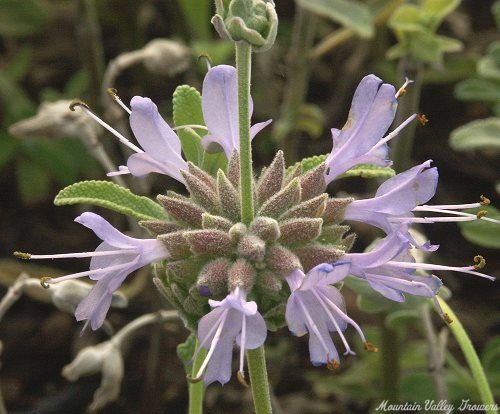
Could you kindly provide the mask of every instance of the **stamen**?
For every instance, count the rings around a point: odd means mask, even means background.
[[[221,335],[222,330],[224,326],[226,318],[228,313],[228,309],[224,309],[224,310],[219,320],[219,323],[217,327],[217,330],[211,342],[210,348],[199,370],[194,379],[198,379],[201,378],[206,368],[208,363],[214,352]]]
[[[132,113],[130,109],[125,105],[117,93],[117,90],[114,88],[108,88],[107,91],[108,95],[118,104],[130,115]]]
[[[240,384],[244,386],[245,388],[249,388],[249,385],[245,378],[245,375],[243,371],[238,371],[237,374],[237,378]]]
[[[485,267],[486,263],[486,261],[483,256],[480,255],[476,255],[473,259],[476,264],[474,265],[474,269],[479,270]]]
[[[240,361],[238,375],[238,379],[241,373],[242,380],[239,381],[243,384],[245,383],[244,370],[244,359],[245,355],[244,354],[246,338],[246,316],[243,312],[242,315],[242,328],[240,342]]]
[[[40,283],[43,288],[45,289],[49,289],[50,286],[49,283],[51,281],[51,277],[41,277],[40,279]]]
[[[405,81],[403,85],[399,88],[395,95],[395,97],[396,99],[403,95],[407,92],[406,89],[406,88],[409,84],[414,82],[414,81],[409,79],[406,77],[405,76]]]
[[[385,264],[395,267],[406,269],[411,269],[434,270],[444,270],[457,272],[470,274],[485,278],[494,281],[495,277],[491,276],[481,273],[473,271],[474,266],[464,267],[456,267],[448,266],[433,264],[422,263],[410,262],[405,262],[389,261]]]
[[[417,117],[417,118],[419,122],[422,126],[426,125],[429,121],[425,114],[419,114]]]
[[[480,210],[476,215],[477,219],[481,219],[487,215],[489,213],[485,210]]]
[[[480,198],[480,203],[483,205],[489,205],[491,203],[490,199],[489,199],[483,195],[481,195]]]
[[[329,355],[327,355],[327,363],[326,365],[329,370],[333,371],[337,370],[340,366],[340,362],[334,359],[329,359]]]
[[[325,295],[323,294],[325,301],[336,311],[338,315],[348,323],[353,326],[358,333],[364,343],[367,342],[364,334],[358,324],[346,314],[333,302]]]
[[[81,101],[75,100],[70,104],[70,109],[74,110],[74,108],[79,108],[88,116],[94,120],[118,138],[120,142],[121,142],[125,145],[130,148],[134,151],[138,153],[143,153],[144,151],[132,143],[120,133],[115,129],[98,117],[90,110],[89,106]]]
[[[194,129],[200,129],[206,131],[208,131],[208,129],[206,126],[193,124],[190,124],[186,125],[182,125],[174,127],[171,129],[175,131],[181,129],[185,129],[189,128]]]
[[[350,347],[346,339],[335,318],[330,311],[324,302],[322,297],[320,297],[320,296],[316,289],[311,289],[312,292],[319,302],[329,318],[334,325],[346,349],[346,351],[344,355],[351,354],[351,355],[355,355],[355,353]]]
[[[301,300],[299,296],[300,295],[296,295],[296,299],[304,314],[306,318],[310,328],[317,337],[320,343],[324,349],[326,354],[328,355],[329,350],[321,335],[317,326],[311,317],[307,309]]]
[[[404,128],[417,117],[417,114],[413,114],[404,121],[395,129],[385,137],[378,142],[375,146],[371,148],[370,152],[374,151],[378,148],[398,135],[400,131]]]
[[[364,349],[368,352],[374,352],[374,353],[378,352],[378,347],[377,347],[373,344],[370,342],[366,341],[365,343],[364,341]]]
[[[133,254],[136,252],[132,250],[126,251],[128,250],[120,250],[98,251],[89,252],[71,253],[48,255],[35,255],[28,253],[18,252],[14,252],[14,256],[18,258],[26,260],[49,259],[74,258],[99,257],[103,256],[122,255]]]
[[[109,173],[105,174],[110,177],[113,176],[121,175],[130,174],[130,171],[128,167],[122,165],[118,167],[118,171],[107,172]]]
[[[126,263],[113,266],[109,266],[104,268],[100,268],[91,270],[67,275],[55,278],[46,278],[45,282],[48,284],[58,283],[63,281],[70,280],[86,276],[97,275],[123,269],[130,267],[130,263]]]

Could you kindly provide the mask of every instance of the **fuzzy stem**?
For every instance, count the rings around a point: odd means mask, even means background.
[[[235,43],[236,51],[237,85],[238,83],[239,142],[240,172],[241,208],[241,219],[243,223],[248,225],[252,222],[254,215],[253,192],[252,153],[251,147],[249,106],[250,96],[251,68],[251,46],[245,42],[241,41]]]
[[[188,414],[203,414],[203,408],[204,384],[203,380],[198,382],[189,382],[189,407]],[[207,349],[201,348],[197,353],[194,359],[191,372],[192,377],[195,377],[203,362],[207,353]],[[195,349],[199,349],[199,343],[197,339]]]
[[[247,361],[252,391],[255,413],[258,414],[271,414],[272,412],[270,393],[265,358],[264,345],[256,349],[247,351]]]
[[[448,325],[462,351],[469,367],[471,371],[480,395],[481,401],[484,405],[488,407],[484,412],[488,414],[498,414],[492,392],[480,361],[471,341],[457,316],[449,306],[442,298],[438,297],[438,300],[444,312],[449,315],[453,322]]]

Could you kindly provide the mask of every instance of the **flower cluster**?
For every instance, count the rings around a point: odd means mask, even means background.
[[[416,248],[431,252],[439,247],[428,243],[418,244],[408,231],[413,223],[477,219],[475,215],[457,210],[480,206],[476,204],[457,206],[429,206],[425,204],[434,196],[439,173],[430,160],[392,177],[380,185],[374,197],[368,199],[334,198],[327,194],[327,185],[351,168],[360,164],[390,166],[387,142],[417,116],[413,116],[385,136],[394,119],[400,92],[374,75],[364,77],[355,92],[348,120],[342,130],[332,129],[333,148],[324,161],[307,170],[300,164],[286,168],[282,153],[278,152],[271,164],[253,182],[255,212],[253,222],[246,224],[241,223],[238,116],[236,69],[222,64],[209,69],[203,84],[202,107],[205,126],[193,126],[209,130],[201,142],[207,151],[223,150],[229,161],[226,171],[219,170],[215,177],[182,157],[180,138],[160,115],[155,104],[147,98],[135,97],[131,100],[130,126],[142,149],[132,143],[98,118],[83,104],[74,104],[109,130],[135,152],[115,174],[129,173],[138,177],[154,172],[168,175],[185,185],[188,196],[172,192],[156,197],[167,213],[169,219],[141,221],[141,225],[155,236],[151,239],[140,240],[125,236],[96,214],[84,212],[76,221],[94,231],[103,241],[94,252],[45,256],[28,254],[29,258],[92,257],[89,271],[42,281],[47,285],[87,275],[97,283],[75,311],[77,320],[86,320],[94,330],[104,322],[113,294],[133,271],[152,262],[161,262],[156,273],[167,295],[190,329],[197,332],[199,344],[209,351],[194,379],[204,379],[206,384],[216,381],[225,384],[231,377],[232,349],[235,343],[240,349],[239,378],[244,376],[244,351],[260,347],[265,342],[267,332],[286,325],[295,336],[309,335],[310,358],[314,365],[325,364],[330,368],[336,368],[341,360],[330,333],[338,334],[347,354],[354,354],[343,333],[349,325],[357,331],[366,350],[377,350],[365,337],[357,323],[348,316],[342,294],[336,285],[348,276],[360,279],[386,298],[401,303],[407,294],[435,299],[443,282],[431,270],[450,270],[492,278],[476,271],[484,263],[480,257],[476,266],[454,267],[417,263],[410,252]],[[349,253],[355,239],[345,220],[363,222],[382,229],[387,234],[366,253]],[[255,124],[251,129],[252,138],[271,121]],[[418,217],[419,212],[433,212],[440,216]]]

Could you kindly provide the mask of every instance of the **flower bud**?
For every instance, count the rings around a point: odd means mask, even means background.
[[[225,216],[234,221],[239,221],[241,216],[240,197],[238,193],[235,188],[231,182],[226,176],[222,170],[219,170],[217,174],[217,189],[218,195],[220,202],[221,208],[225,215]]]
[[[249,228],[250,232],[262,239],[269,242],[273,242],[279,239],[280,235],[280,230],[278,222],[272,218],[259,216],[254,219],[251,224]]]
[[[79,352],[74,360],[63,368],[62,375],[69,381],[74,382],[82,376],[101,372],[102,378],[100,386],[96,391],[90,409],[97,410],[103,407],[110,402],[115,401],[119,396],[124,370],[124,365],[121,352],[110,340],[94,346],[90,346],[83,349]]]
[[[280,224],[281,237],[280,240],[285,243],[304,243],[313,241],[320,235],[323,221],[321,218],[293,218],[285,221]]]
[[[200,230],[188,231],[184,233],[186,238],[190,245],[191,251],[196,254],[211,255],[223,255],[228,253],[232,247],[232,241],[229,235],[225,232],[213,229],[208,229],[204,230]]]
[[[355,199],[351,198],[331,198],[327,200],[327,201],[324,213],[323,214],[323,219],[326,224],[339,223],[344,220],[344,214],[345,208]]]
[[[190,245],[187,241],[184,236],[184,230],[173,232],[166,234],[158,235],[157,239],[161,241],[166,248],[170,255],[170,260],[176,260],[186,258],[190,255]]]
[[[290,274],[293,270],[297,269],[302,269],[301,263],[298,257],[289,249],[279,245],[275,245],[268,249],[266,259],[266,263],[269,269],[276,273],[280,276],[284,278]]]
[[[217,229],[222,231],[229,232],[229,231],[233,225],[229,220],[223,217],[216,215],[212,215],[208,213],[203,213],[202,218],[202,229]]]
[[[228,279],[228,287],[231,292],[237,287],[241,287],[247,292],[251,291],[256,277],[256,272],[252,265],[247,261],[243,259],[239,259],[233,264],[229,270]]]
[[[274,218],[278,218],[282,214],[299,202],[301,198],[301,189],[299,179],[295,177],[287,186],[267,200],[262,206],[259,212],[258,216],[266,216]]]
[[[244,41],[250,44],[255,51],[264,51],[269,49],[274,43],[277,32],[278,20],[273,0],[232,0],[228,2],[227,0],[216,0],[216,14],[212,19],[212,23],[219,34],[222,38],[234,41]]]
[[[302,264],[306,273],[315,266],[324,263],[332,263],[339,260],[344,254],[346,252],[336,246],[328,245],[313,244],[293,249],[293,252],[299,257]]]
[[[181,226],[178,224],[173,222],[162,220],[142,220],[138,222],[140,226],[146,229],[155,235],[164,234],[170,233],[181,229]]]
[[[180,171],[185,181],[188,190],[190,194],[192,199],[195,201],[206,210],[216,215],[220,210],[218,196],[214,188],[210,186],[203,180],[190,173],[185,171]]]
[[[254,235],[250,234],[247,234],[242,236],[238,244],[237,249],[238,255],[247,259],[254,262],[261,262],[264,258],[266,250],[266,245],[265,241]]]
[[[305,201],[322,194],[326,189],[326,182],[324,176],[325,171],[326,167],[325,164],[320,164],[319,166],[308,172],[302,176],[300,181],[301,189],[301,200]]]
[[[227,289],[227,283],[229,270],[231,266],[231,262],[227,259],[223,258],[219,258],[212,261],[205,265],[198,275],[197,284],[197,288],[202,296],[217,296],[225,294]]]
[[[202,221],[202,215],[205,211],[203,209],[186,198],[179,198],[171,196],[158,195],[157,199],[171,217],[186,224],[191,225],[198,228],[201,227]]]
[[[259,287],[262,291],[262,292],[266,294],[274,297],[278,297],[280,292],[282,288],[282,280],[273,272],[268,270],[264,270],[261,272],[259,272]]]
[[[281,190],[285,172],[285,164],[282,150],[278,152],[270,166],[263,170],[256,187],[257,199],[259,206],[274,194]]]
[[[148,70],[153,73],[163,75],[165,74],[172,77],[187,70],[191,59],[191,53],[190,49],[178,42],[166,39],[154,39],[147,44],[143,49],[143,63]]]

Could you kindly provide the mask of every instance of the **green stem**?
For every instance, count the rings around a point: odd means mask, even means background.
[[[471,371],[480,395],[481,402],[489,408],[484,411],[488,414],[497,414],[498,410],[495,409],[496,405],[488,382],[483,368],[476,352],[469,337],[460,321],[456,315],[446,302],[442,298],[438,297],[438,301],[442,308],[444,313],[450,317],[452,321],[448,326],[455,337],[464,355],[468,365]]]
[[[203,414],[203,406],[204,384],[203,380],[196,382],[189,382],[189,407],[188,414]],[[193,378],[195,377],[204,360],[207,353],[207,349],[201,348],[197,354],[193,362],[191,374]],[[197,339],[195,349],[199,349],[199,344]]]
[[[251,46],[245,42],[241,41],[235,43],[236,49],[236,60],[238,91],[239,135],[240,178],[241,202],[241,219],[243,223],[248,225],[252,222],[254,215],[253,189],[252,154],[250,132],[250,118],[249,109],[250,93],[251,71]]]
[[[251,384],[253,398],[255,411],[256,414],[271,414],[272,412],[271,402],[268,379],[265,358],[264,345],[256,349],[247,351],[246,355]]]

